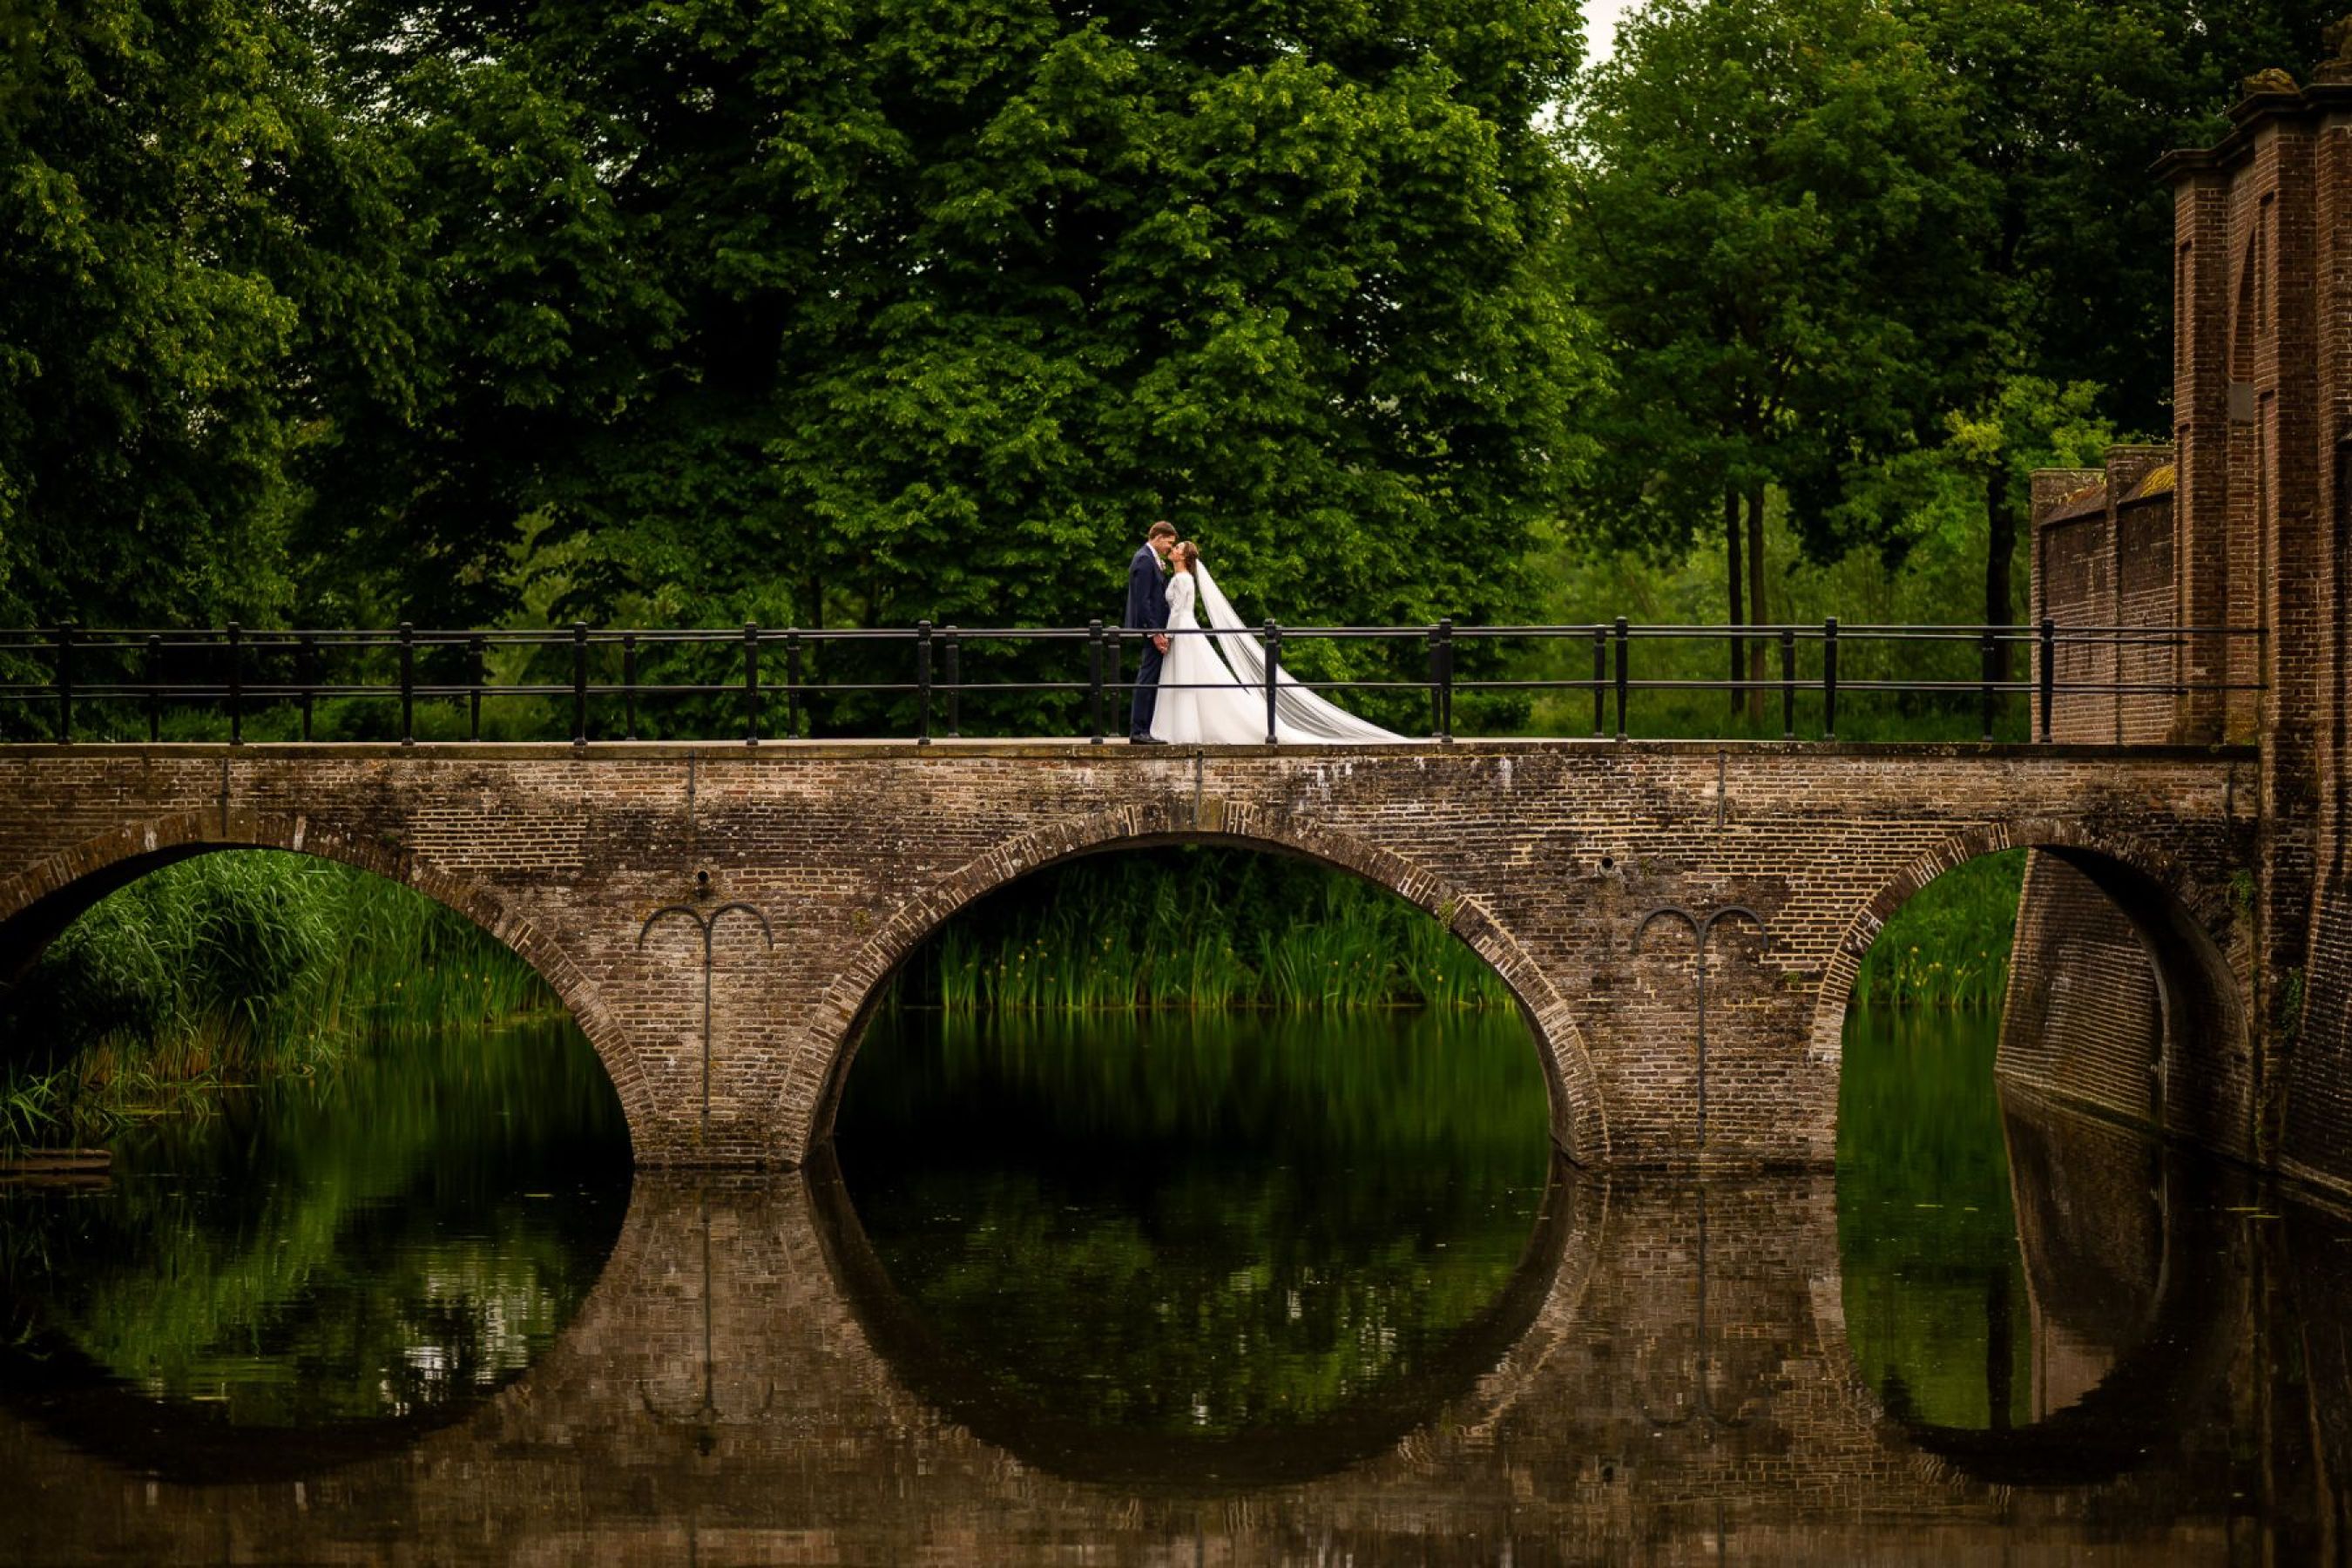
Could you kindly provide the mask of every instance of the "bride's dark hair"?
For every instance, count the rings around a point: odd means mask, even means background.
[[[1190,541],[1181,541],[1171,549],[1171,556],[1181,565],[1187,568],[1198,561],[1200,553],[1197,544]]]

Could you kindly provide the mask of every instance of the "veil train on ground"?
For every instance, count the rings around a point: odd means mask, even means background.
[[[1305,741],[1350,743],[1397,742],[1406,738],[1362,720],[1300,686],[1286,669],[1276,668],[1276,717],[1280,727],[1297,731]],[[1204,563],[1196,557],[1192,564],[1201,606],[1213,635],[1213,639],[1239,683],[1263,692],[1265,678],[1265,656],[1262,646],[1215,584]]]

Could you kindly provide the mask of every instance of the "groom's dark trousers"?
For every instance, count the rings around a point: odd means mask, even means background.
[[[1157,553],[1147,544],[1139,550],[1130,563],[1129,584],[1124,623],[1126,628],[1153,633],[1165,628],[1168,619],[1164,580]],[[1146,635],[1131,707],[1129,737],[1149,735],[1154,715],[1162,655]]]

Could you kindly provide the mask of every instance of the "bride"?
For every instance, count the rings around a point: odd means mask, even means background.
[[[1213,583],[1192,541],[1175,544],[1169,556],[1172,571],[1166,587],[1171,647],[1163,660],[1150,734],[1171,743],[1262,744],[1267,740],[1265,650]],[[1405,738],[1357,718],[1297,684],[1286,670],[1276,668],[1276,739],[1286,743],[1362,743],[1400,742]],[[1212,631],[1202,636],[1197,612],[1206,613]]]

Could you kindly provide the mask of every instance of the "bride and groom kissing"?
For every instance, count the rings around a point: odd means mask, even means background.
[[[1180,541],[1171,523],[1155,521],[1130,563],[1124,626],[1147,634],[1130,712],[1129,742],[1139,744],[1259,744],[1268,740],[1265,650],[1218,589],[1192,541]],[[1273,721],[1275,741],[1295,743],[1368,743],[1400,741],[1404,738],[1357,718],[1303,688],[1277,667]]]

